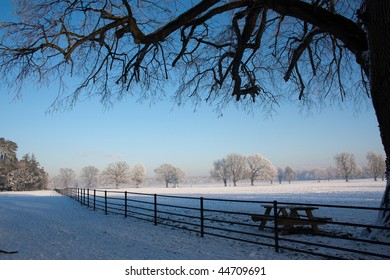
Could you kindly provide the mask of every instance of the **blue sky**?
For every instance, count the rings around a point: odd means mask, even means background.
[[[163,163],[170,163],[181,168],[189,175],[207,175],[212,166],[213,161],[221,158],[230,153],[250,154],[259,153],[271,160],[277,166],[284,167],[288,165],[295,168],[312,167],[325,167],[334,163],[334,155],[347,150],[355,154],[360,164],[365,164],[365,156],[368,151],[382,152],[382,148],[374,112],[370,110],[356,114],[353,108],[341,110],[336,108],[329,108],[309,116],[299,113],[299,107],[292,105],[281,106],[271,118],[265,118],[263,113],[259,112],[249,115],[233,107],[226,109],[221,117],[207,105],[201,106],[195,113],[190,105],[178,108],[168,101],[153,105],[136,103],[131,99],[120,101],[107,111],[96,99],[79,103],[72,111],[46,113],[55,97],[49,90],[43,89],[38,91],[26,87],[22,99],[16,99],[3,88],[0,92],[0,135],[19,144],[18,156],[34,152],[38,160],[50,175],[55,175],[59,168],[72,168],[77,172],[84,166],[92,165],[101,170],[110,163],[118,161],[125,161],[132,165],[138,163],[144,164],[152,177],[154,169]]]
[[[266,119],[263,113],[259,112],[249,115],[231,106],[224,111],[222,118],[210,107],[204,104],[194,113],[191,104],[178,109],[173,103],[166,101],[149,106],[148,102],[140,104],[129,98],[117,103],[107,111],[96,99],[78,103],[72,111],[58,112],[51,114],[45,114],[56,96],[56,84],[37,90],[33,87],[24,87],[22,99],[17,99],[5,88],[0,88],[0,136],[13,141],[19,145],[18,156],[20,157],[27,153],[34,153],[41,164],[51,176],[57,175],[59,168],[71,168],[78,172],[82,167],[92,165],[102,170],[110,163],[118,161],[127,161],[130,165],[141,163],[146,166],[149,177],[154,175],[153,170],[163,163],[170,163],[180,168],[189,175],[208,175],[214,161],[232,153],[248,154],[259,153],[271,160],[275,166],[299,168],[308,167],[325,167],[334,163],[334,155],[344,151],[354,153],[361,165],[365,165],[365,156],[368,151],[382,153],[383,149],[380,140],[377,122],[372,109],[356,113],[352,105],[325,109],[308,116],[300,113],[300,109],[294,104],[283,104],[272,117]]]

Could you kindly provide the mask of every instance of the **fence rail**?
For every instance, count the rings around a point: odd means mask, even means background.
[[[208,235],[264,246],[273,247],[276,252],[294,251],[330,259],[390,259],[390,245],[388,241],[373,240],[369,234],[362,234],[363,231],[377,231],[382,236],[390,236],[390,227],[379,226],[375,224],[378,211],[390,211],[390,209],[354,206],[298,203],[270,201],[237,200],[169,195],[161,195],[122,191],[94,190],[74,188],[56,189],[59,193],[70,197],[95,211],[100,210],[107,214],[116,214],[152,222],[156,225],[160,224],[193,232],[202,237]],[[321,230],[317,233],[302,231],[298,234],[281,235],[280,230],[281,223],[277,215],[281,205],[287,205],[317,207],[322,215],[332,216],[333,219],[321,222]],[[270,222],[271,226],[265,226],[263,231],[258,230],[259,224],[251,220],[252,215],[262,216],[261,204],[271,204],[273,208],[273,216]]]

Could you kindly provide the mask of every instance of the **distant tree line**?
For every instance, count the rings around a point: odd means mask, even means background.
[[[61,168],[58,175],[53,179],[53,185],[58,188],[66,188],[81,184],[87,188],[95,188],[100,185],[109,186],[113,186],[117,188],[124,184],[132,184],[138,187],[146,180],[147,176],[145,167],[141,164],[136,164],[131,168],[127,163],[122,161],[123,162],[110,163],[105,169],[100,172],[96,167],[92,166],[83,167],[77,179],[76,173],[71,168]],[[170,164],[163,164],[154,170],[157,182],[164,183],[167,188],[172,183],[174,187],[186,181],[186,174],[181,169]]]
[[[48,176],[43,167],[41,167],[34,154],[26,154],[19,161],[16,154],[17,153],[18,145],[14,142],[0,137],[0,190],[15,191],[20,191],[39,190],[46,189],[48,185]]]
[[[373,152],[368,152],[366,157],[368,165],[362,168],[358,164],[354,154],[347,152],[343,152],[338,154],[334,157],[335,161],[335,165],[324,168],[315,168],[308,170],[295,170],[289,166],[285,168],[275,168],[273,164],[267,159],[259,154],[247,156],[236,154],[228,154],[225,158],[214,161],[212,170],[210,172],[210,177],[216,180],[223,182],[224,186],[227,186],[228,182],[232,182],[234,187],[241,180],[249,180],[252,187],[255,181],[270,181],[272,184],[275,179],[281,184],[283,180],[289,182],[296,180],[315,180],[319,181],[324,180],[337,179],[341,178],[348,182],[351,178],[373,178],[376,182],[380,177],[381,181],[385,179],[386,166],[384,156]]]
[[[368,152],[366,156],[367,161],[367,165],[364,167],[360,167],[357,162],[355,155],[351,153],[347,152],[343,152],[338,154],[334,157],[335,161],[335,165],[324,168],[319,168],[311,170],[301,171],[298,175],[298,179],[303,180],[307,179],[326,180],[338,178],[342,178],[347,182],[353,178],[373,178],[376,182],[379,178],[384,181],[386,170],[386,166],[384,156],[380,154],[372,152]]]
[[[334,157],[336,165],[323,168],[297,171],[290,167],[282,168],[277,168],[266,158],[259,154],[245,156],[233,153],[213,162],[213,167],[210,171],[210,177],[215,180],[222,181],[225,187],[230,181],[235,187],[240,180],[249,180],[252,187],[256,181],[268,181],[272,183],[276,179],[279,183],[283,181],[304,180],[328,180],[342,177],[347,182],[352,178],[363,178],[372,177],[376,181],[385,179],[386,167],[384,156],[373,152],[367,153],[367,166],[363,168],[359,167],[353,153],[343,152]],[[34,154],[26,154],[19,161],[16,154],[18,146],[15,142],[0,137],[0,190],[39,190],[48,188],[48,175],[38,162]],[[61,168],[58,175],[52,179],[52,184],[58,188],[65,188],[74,186],[80,183],[87,188],[95,188],[100,185],[119,187],[123,184],[132,184],[138,187],[147,179],[146,168],[141,164],[136,164],[132,168],[125,162],[110,163],[101,173],[95,166],[87,166],[82,169],[78,177],[71,168]],[[156,180],[169,187],[170,183],[174,188],[187,180],[186,174],[181,169],[170,164],[164,163],[154,170]]]
[[[268,181],[272,184],[276,180],[280,184],[284,181],[290,182],[296,180],[316,180],[318,181],[342,178],[348,181],[352,178],[361,178],[372,177],[377,181],[379,177],[384,181],[385,171],[385,163],[383,155],[370,152],[367,155],[367,166],[363,168],[359,167],[354,155],[346,151],[335,156],[335,165],[324,168],[315,168],[308,170],[296,170],[289,166],[283,168],[274,166],[271,161],[259,154],[255,154],[247,156],[233,153],[213,162],[213,167],[210,171],[210,178],[218,181],[222,181],[225,187],[230,181],[235,187],[239,181],[250,181],[250,185],[254,186],[256,181]],[[104,170],[100,171],[95,166],[88,166],[83,168],[78,177],[72,169],[66,168],[61,168],[53,183],[56,187],[63,188],[72,187],[79,184],[87,188],[95,188],[100,185],[111,186],[118,188],[122,185],[127,185],[132,184],[138,187],[147,180],[146,168],[141,164],[136,164],[132,168],[125,162],[116,162],[108,165]],[[186,174],[181,169],[170,164],[164,163],[154,170],[156,181],[162,183],[167,187],[171,186],[176,187],[181,183],[186,182],[187,178]]]
[[[229,180],[236,186],[238,181],[247,179],[251,181],[251,185],[253,186],[256,180],[267,180],[272,182],[275,177],[277,173],[275,168],[271,162],[266,158],[259,154],[255,154],[247,156],[239,155],[241,154],[232,153],[221,159],[214,161],[212,170],[210,172],[211,177],[217,180],[222,180],[226,187]]]

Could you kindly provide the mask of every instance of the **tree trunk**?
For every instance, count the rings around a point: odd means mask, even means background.
[[[370,88],[372,100],[379,126],[380,134],[386,157],[386,179],[387,179],[385,191],[381,203],[381,207],[390,208],[390,199],[389,195],[390,191],[390,38],[389,34],[390,26],[390,0],[366,0],[367,24],[368,41],[370,56]],[[390,225],[390,211],[381,211],[378,217],[380,223],[387,226]]]

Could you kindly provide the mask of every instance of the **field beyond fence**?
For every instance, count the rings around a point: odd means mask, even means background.
[[[102,211],[106,214],[115,214],[147,221],[159,225],[163,225],[193,232],[200,238],[207,235],[250,243],[260,248],[264,246],[271,247],[277,252],[281,253],[289,251],[302,253],[325,259],[390,259],[390,244],[389,239],[372,238],[374,232],[379,232],[378,236],[390,236],[390,227],[383,227],[375,224],[379,211],[390,211],[389,209],[355,206],[298,203],[274,201],[235,200],[186,196],[149,194],[124,191],[70,188],[66,189],[56,189],[60,194],[68,196],[79,202],[80,204],[96,211]],[[330,218],[321,220],[317,231],[313,232],[309,226],[299,226],[287,234],[283,234],[283,220],[274,214],[285,206],[303,207],[316,209],[316,215]],[[269,220],[262,230],[259,230],[259,221],[253,221],[253,217],[264,218],[264,207],[268,205],[272,208],[271,216],[265,217]],[[304,220],[300,222],[305,225],[308,220]]]

